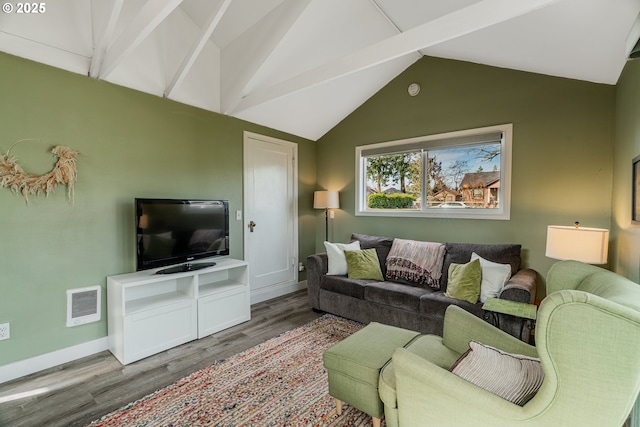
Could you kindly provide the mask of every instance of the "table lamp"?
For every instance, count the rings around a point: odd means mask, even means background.
[[[561,260],[574,260],[592,264],[603,264],[607,263],[609,230],[605,229],[584,227],[580,227],[579,221],[572,226],[558,226],[552,225],[548,226],[547,231],[546,251],[545,255],[550,258]]]

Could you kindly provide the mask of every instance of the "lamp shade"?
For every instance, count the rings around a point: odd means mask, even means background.
[[[314,208],[319,209],[330,209],[339,208],[339,191],[314,191]]]
[[[605,229],[583,227],[567,226],[548,226],[547,231],[546,251],[545,256],[560,260],[574,260],[592,264],[604,264],[607,262],[608,250],[609,230]]]

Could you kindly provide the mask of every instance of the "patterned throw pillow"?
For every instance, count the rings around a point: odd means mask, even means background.
[[[494,394],[521,406],[527,402],[536,394],[544,379],[544,374],[539,359],[522,355],[507,353],[493,347],[482,344],[471,340],[469,350],[462,355],[449,370],[464,379]]]

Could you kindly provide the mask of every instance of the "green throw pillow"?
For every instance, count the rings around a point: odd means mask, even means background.
[[[481,264],[479,258],[466,264],[461,264],[451,263],[449,267],[447,289],[444,295],[452,298],[467,301],[474,304],[477,303],[480,293],[480,289],[482,274]]]
[[[371,249],[357,250],[344,250],[347,266],[347,274],[350,279],[372,279],[382,281],[384,280],[377,255],[376,250],[372,248]]]

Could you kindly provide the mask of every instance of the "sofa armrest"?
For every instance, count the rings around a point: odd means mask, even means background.
[[[510,353],[522,354],[537,358],[537,352],[536,348],[501,330],[488,323],[458,306],[452,305],[447,308],[444,319],[443,338],[443,344],[450,349],[462,354],[469,349],[469,341],[474,340]]]
[[[521,269],[514,275],[510,279],[505,285],[498,298],[526,303],[533,304],[536,295],[537,279],[537,272],[532,269]]]
[[[320,253],[307,256],[307,288],[309,304],[314,309],[319,310],[319,290],[321,278],[324,275],[328,272],[328,258],[326,253]]]
[[[537,271],[530,269],[521,269],[514,275],[510,279],[506,284],[498,297],[502,299],[531,304],[535,301],[536,289]],[[497,314],[500,328],[508,333],[521,339],[526,342],[530,342],[530,330],[525,323],[523,327],[523,319],[508,315],[502,314]]]

